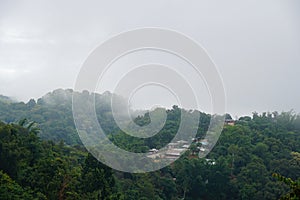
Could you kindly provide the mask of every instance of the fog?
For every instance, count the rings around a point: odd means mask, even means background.
[[[78,74],[83,63],[94,49],[103,42],[118,33],[133,29],[144,27],[157,27],[170,29],[178,31],[192,38],[203,46],[216,65],[224,84],[227,101],[226,111],[235,116],[249,114],[253,112],[293,110],[300,112],[299,76],[300,72],[300,2],[296,0],[232,1],[181,1],[177,0],[153,1],[87,1],[83,2],[65,1],[18,1],[0,0],[0,94],[15,98],[22,101],[27,101],[31,98],[39,98],[48,92],[58,88],[73,88]],[[116,64],[106,79],[106,84],[97,86],[98,91],[112,90],[112,86],[118,81],[122,66],[129,66],[133,63],[150,62],[151,59],[162,60],[172,66],[180,66],[180,61],[155,52],[145,52],[128,58]],[[153,104],[159,104],[167,107],[176,102],[172,96],[164,94],[160,89],[149,89],[138,93],[132,101],[136,108],[149,108]],[[202,110],[209,111],[210,102],[209,95],[204,83],[200,79],[199,87],[203,93]]]

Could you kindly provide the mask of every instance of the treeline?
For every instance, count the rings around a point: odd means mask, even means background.
[[[112,170],[98,162],[81,147],[69,147],[64,145],[63,142],[56,144],[51,141],[42,141],[37,137],[35,129],[32,130],[26,123],[24,126],[13,124],[8,124],[0,123],[0,199],[90,199],[94,199],[98,198],[103,199],[111,194],[114,183],[114,179],[112,175]]]
[[[209,153],[208,160],[204,159],[200,159],[196,156],[199,152],[199,148],[194,147],[201,147],[201,143],[192,144],[189,151],[171,166],[159,171],[159,179],[153,182],[154,188],[161,187],[154,183],[158,183],[166,177],[173,178],[169,184],[175,184],[173,188],[177,189],[171,192],[175,196],[168,196],[167,200],[180,198],[191,199],[279,199],[280,197],[288,199],[299,199],[300,193],[300,116],[296,115],[292,112],[286,112],[280,113],[275,112],[271,113],[253,113],[252,117],[242,117],[238,120],[236,120],[234,125],[225,125],[222,134],[212,152]],[[167,129],[162,129],[157,136],[152,138],[143,140],[127,136],[123,132],[113,135],[112,140],[118,145],[129,150],[139,152],[145,149],[157,147],[157,143],[164,144],[164,135],[169,139],[173,137],[177,130],[180,117],[180,109],[174,105],[173,109],[167,111],[168,115],[166,125]],[[202,120],[200,120],[199,129],[197,137],[203,137],[203,133],[207,128],[210,116],[203,113],[201,113]],[[148,114],[137,119],[140,124],[147,123]],[[279,182],[275,177],[282,177]],[[229,119],[231,118],[228,114],[225,118]],[[150,177],[156,177],[153,172]]]
[[[21,120],[27,118],[38,123],[40,128],[39,137],[46,140],[51,140],[55,142],[62,140],[67,144],[72,145],[81,144],[80,138],[78,136],[74,123],[72,109],[72,95],[75,93],[81,96],[84,102],[87,96],[95,96],[95,105],[97,116],[103,129],[109,133],[119,130],[118,127],[114,121],[111,111],[111,106],[110,102],[113,94],[107,92],[101,95],[99,94],[90,94],[87,92],[77,93],[70,89],[66,90],[58,89],[56,91],[50,92],[38,100],[30,99],[27,103],[21,102],[15,102],[4,96],[0,96],[0,120],[7,123],[16,122]]]
[[[235,121],[235,125],[225,125],[217,144],[206,159],[200,159],[196,156],[202,144],[198,143],[192,144],[189,151],[171,165],[155,172],[140,174],[125,173],[113,170],[99,162],[85,150],[81,144],[70,145],[70,135],[65,133],[66,127],[74,128],[71,121],[73,117],[68,118],[66,113],[71,112],[71,107],[63,110],[69,104],[64,101],[61,94],[56,94],[63,91],[57,91],[38,101],[24,104],[7,101],[0,103],[1,118],[11,123],[0,123],[0,199],[154,199],[185,199],[189,200],[214,199],[300,199],[300,117],[292,112],[274,113],[255,113],[250,117],[242,117]],[[103,102],[98,104],[99,113],[101,124],[109,130],[109,138],[117,145],[125,149],[138,152],[145,152],[152,148],[159,148],[170,141],[178,129],[181,112],[187,112],[175,106],[167,111],[167,120],[162,130],[154,137],[147,139],[139,139],[127,135],[118,129],[115,124],[108,120],[111,115],[110,109]],[[211,116],[202,112],[196,137],[203,137],[208,126]],[[138,117],[134,121],[141,126],[149,123],[149,113]],[[30,121],[38,119],[31,116],[39,116],[43,118],[40,132],[37,125]],[[29,121],[22,120],[17,123],[12,123],[20,120],[15,116],[24,117],[26,113],[30,113]],[[51,124],[52,128],[51,134],[47,133],[46,123]],[[46,111],[39,114],[34,113],[34,109]],[[54,106],[59,100],[62,107]],[[39,136],[50,139],[54,140],[41,140]],[[16,111],[23,111],[19,115]],[[57,131],[56,127],[63,128]],[[21,110],[28,106],[27,110]],[[229,114],[225,118],[230,119]],[[63,140],[68,138],[69,142]],[[48,112],[53,114],[44,114]]]
[[[289,113],[283,113],[279,115],[266,116],[254,114],[253,118],[245,117],[237,121],[235,126],[226,126],[217,145],[209,155],[210,160],[196,158],[191,151],[187,153],[172,165],[155,172],[142,174],[132,174],[115,171],[102,164],[84,150],[80,145],[74,146],[66,146],[63,142],[57,143],[50,141],[43,141],[38,138],[36,126],[23,120],[18,124],[10,124],[0,123],[0,199],[144,199],[273,199],[277,199],[285,195],[290,196],[294,194],[299,196],[300,159],[299,148],[300,142],[298,122],[299,118]],[[282,181],[271,176],[275,173],[280,175]]]

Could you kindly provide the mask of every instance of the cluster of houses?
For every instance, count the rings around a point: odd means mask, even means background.
[[[190,146],[188,141],[182,140],[178,140],[180,141],[173,142],[168,144],[166,149],[165,147],[164,150],[160,151],[154,148],[154,149],[149,150],[147,157],[155,159],[164,158],[175,160],[181,156],[185,151],[189,149]],[[192,142],[197,145],[197,149],[200,154],[202,153],[205,154],[209,149],[210,145],[208,140],[199,137],[197,138],[192,138]],[[235,120],[231,119],[225,119],[225,125],[234,126],[235,124]]]
[[[154,161],[159,162],[161,158],[167,159],[174,160],[178,159],[185,151],[189,149],[190,145],[189,146],[190,142],[183,140],[178,140],[180,141],[173,142],[168,144],[167,147],[160,151],[154,148],[154,149],[149,150],[147,157],[154,159]],[[197,138],[192,138],[192,143],[196,144],[197,148],[197,150],[201,155],[201,153],[205,155],[209,151],[210,145],[209,141],[207,139],[203,139],[199,137]],[[235,124],[235,120],[231,119],[226,119],[225,121],[225,125],[234,126]],[[216,163],[210,159],[206,159],[207,162],[213,165]]]
[[[151,158],[155,159],[156,158],[166,158],[168,159],[175,160],[181,156],[181,154],[185,152],[189,147],[189,142],[184,140],[178,140],[180,141],[173,142],[168,144],[164,151],[160,152],[157,149],[153,149],[149,150],[149,152],[148,157]]]
[[[168,144],[167,147],[160,151],[154,148],[154,149],[149,150],[147,157],[151,158],[156,162],[160,162],[160,159],[166,159],[175,160],[179,158],[184,152],[190,148],[190,142],[183,140],[178,140],[180,141],[173,142]],[[210,144],[208,140],[199,137],[197,138],[192,138],[192,143],[196,144],[198,153],[206,155],[210,148]],[[231,119],[225,119],[225,125],[234,126],[235,124],[235,120]],[[211,159],[206,159],[207,162],[214,165],[215,163],[216,162],[209,160]]]
[[[181,156],[185,151],[189,149],[190,146],[188,141],[182,140],[180,140],[175,142],[169,143],[165,149],[161,151],[156,150],[158,149],[153,149],[149,150],[147,157],[154,159],[167,158],[165,159],[175,160]],[[209,143],[207,139],[196,138],[192,138],[192,142],[198,144],[200,143],[202,145],[197,146],[197,148],[200,153],[208,151],[208,149]]]

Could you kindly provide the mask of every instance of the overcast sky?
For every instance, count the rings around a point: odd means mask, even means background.
[[[40,0],[32,1],[22,1],[0,0],[0,94],[26,101],[31,98],[38,98],[50,91],[59,88],[72,88],[82,64],[91,52],[104,41],[117,33],[140,27],[159,27],[173,29],[190,36],[203,46],[216,64],[223,79],[227,97],[227,111],[234,116],[238,115],[249,114],[253,111],[278,111],[294,109],[297,113],[300,112],[300,17],[300,0],[270,0],[218,1],[214,0],[202,1],[197,0],[185,1],[181,0],[123,1],[44,1]]]

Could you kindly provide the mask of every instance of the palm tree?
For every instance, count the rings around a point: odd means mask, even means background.
[[[40,132],[40,128],[39,128],[37,123],[34,121],[29,121],[25,118],[21,120],[17,123],[17,124],[23,127],[28,130],[29,133],[38,134]]]

